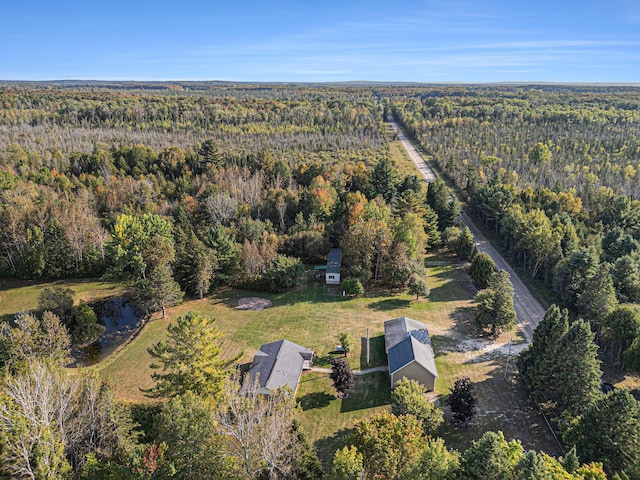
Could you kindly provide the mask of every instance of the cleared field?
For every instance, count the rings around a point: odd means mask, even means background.
[[[395,162],[398,171],[401,176],[412,175],[418,175],[415,164],[414,164],[409,157],[401,142],[397,139],[397,135],[390,123],[384,123],[385,129],[384,133],[389,145],[389,150],[391,157]]]
[[[83,300],[88,302],[107,297],[120,295],[123,291],[123,287],[119,283],[101,281],[96,279],[86,279],[64,280],[43,283],[34,281],[7,279],[0,279],[0,320],[10,318],[19,312],[37,309],[37,300],[40,293],[44,288],[58,286],[72,289],[75,294],[75,301]]]
[[[456,280],[457,265],[431,267],[431,299],[415,301],[412,297],[403,293],[394,294],[373,292],[361,298],[345,298],[327,289],[322,281],[310,279],[296,291],[284,294],[268,294],[235,290],[225,290],[206,299],[189,301],[168,310],[167,320],[152,320],[142,331],[136,339],[97,367],[113,385],[115,391],[121,398],[134,401],[145,401],[139,389],[151,386],[150,370],[148,366],[151,360],[145,349],[166,336],[165,326],[172,320],[190,310],[195,310],[216,318],[218,328],[224,333],[223,355],[230,356],[243,351],[243,361],[250,361],[253,355],[262,344],[284,338],[312,349],[316,352],[315,366],[329,367],[339,332],[350,332],[355,344],[349,360],[353,369],[367,368],[363,346],[367,327],[370,331],[372,348],[369,367],[386,364],[382,337],[383,321],[405,315],[427,323],[434,328],[449,326],[449,308],[458,308],[469,304],[471,296]],[[240,310],[236,308],[241,298],[256,296],[267,298],[272,301],[272,307],[259,311]]]

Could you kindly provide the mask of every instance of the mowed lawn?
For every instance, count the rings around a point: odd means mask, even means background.
[[[57,286],[74,290],[76,304],[81,300],[89,302],[103,298],[122,294],[123,290],[122,286],[113,282],[105,282],[95,279],[83,279],[52,281],[47,283],[26,280],[0,279],[0,319],[7,319],[13,317],[16,313],[38,309],[37,301],[39,294],[44,288]]]
[[[133,401],[145,401],[140,389],[152,386],[150,363],[151,359],[146,349],[166,336],[166,326],[178,316],[192,310],[215,317],[217,326],[224,334],[223,355],[229,357],[243,352],[242,361],[249,361],[262,344],[284,338],[314,350],[316,354],[315,366],[329,367],[337,343],[337,337],[340,332],[349,332],[354,341],[353,352],[348,356],[353,370],[366,368],[365,340],[368,327],[371,340],[370,368],[386,364],[383,340],[383,321],[405,315],[439,328],[448,328],[450,310],[468,305],[471,297],[457,280],[457,265],[432,267],[430,282],[432,293],[430,300],[417,300],[405,293],[370,293],[360,298],[346,298],[327,288],[322,281],[313,279],[307,281],[295,291],[282,294],[269,294],[228,289],[201,300],[188,301],[167,311],[167,319],[150,321],[135,340],[98,366],[104,377],[111,382],[118,397]],[[249,311],[236,309],[240,298],[257,296],[271,300],[273,306],[261,311]]]

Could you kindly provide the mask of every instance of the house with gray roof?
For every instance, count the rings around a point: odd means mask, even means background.
[[[392,388],[404,377],[418,381],[430,391],[435,390],[436,382],[438,375],[434,354],[428,330],[425,324],[407,317],[395,318],[384,323],[385,337],[385,349],[387,354]]]
[[[326,274],[326,284],[331,285],[340,285],[341,261],[342,252],[340,248],[333,248],[329,250],[327,261]]]
[[[287,385],[296,393],[302,371],[311,369],[314,351],[284,339],[278,341],[262,345],[259,350],[254,356],[251,366],[248,372],[251,380],[257,376],[260,386],[260,393],[270,395],[280,387]]]

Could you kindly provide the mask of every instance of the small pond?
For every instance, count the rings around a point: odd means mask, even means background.
[[[98,340],[90,345],[80,348],[74,347],[73,354],[76,366],[91,366],[106,358],[119,346],[126,342],[134,333],[143,317],[125,298],[112,298],[105,301],[90,304],[97,316],[99,322],[105,326],[106,330]]]

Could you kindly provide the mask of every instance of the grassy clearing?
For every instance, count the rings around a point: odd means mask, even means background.
[[[504,377],[506,357],[500,356],[484,359],[479,357],[479,361],[464,359],[465,356],[455,353],[446,353],[437,357],[436,361],[440,374],[438,390],[441,394],[448,392],[457,378],[468,375],[475,383],[475,389],[478,402],[478,414],[470,428],[457,428],[450,423],[450,413],[444,402],[438,402],[445,411],[445,421],[438,433],[450,448],[466,449],[473,440],[477,440],[484,432],[501,430],[507,439],[519,439],[526,449],[533,449],[555,455],[562,454],[542,416],[528,396],[528,392],[512,364]]]
[[[295,291],[285,294],[267,294],[228,289],[203,300],[192,300],[170,309],[166,320],[152,319],[133,341],[96,367],[103,377],[112,383],[116,395],[127,401],[148,401],[139,390],[152,385],[147,348],[166,337],[166,324],[190,310],[196,310],[215,317],[225,339],[223,353],[226,357],[243,351],[243,360],[249,361],[261,344],[284,338],[316,350],[318,356],[316,366],[328,366],[340,332],[348,331],[356,341],[349,359],[353,369],[365,368],[364,339],[368,327],[372,338],[371,367],[386,364],[382,334],[384,320],[405,315],[426,323],[432,335],[440,376],[434,397],[446,395],[456,378],[468,374],[477,384],[480,412],[477,422],[469,429],[459,429],[446,422],[440,433],[451,447],[463,449],[488,430],[502,430],[508,438],[520,438],[525,447],[557,453],[555,444],[513,371],[503,380],[504,356],[478,355],[472,362],[473,352],[457,350],[458,346],[469,339],[479,339],[472,325],[472,308],[475,291],[461,265],[443,252],[436,252],[427,258],[431,296],[429,300],[416,301],[402,292],[378,292],[372,289],[362,298],[346,299],[332,292],[319,280],[309,279]],[[300,419],[305,431],[326,465],[355,420],[389,407],[389,376],[380,373],[357,377],[356,387],[347,400],[337,400],[326,373],[310,372],[303,376],[298,395],[301,405]],[[23,282],[5,286],[1,291],[0,315],[35,307],[38,293],[45,286]],[[80,298],[93,299],[120,293],[118,285],[92,281],[56,282],[74,289]],[[243,311],[235,308],[240,298],[253,296],[265,297],[273,302],[273,307],[260,311]],[[507,342],[509,333],[497,340]]]
[[[122,398],[134,401],[145,401],[138,388],[151,386],[150,358],[145,349],[166,336],[165,326],[172,320],[190,310],[195,310],[216,318],[218,327],[224,334],[225,341],[223,353],[227,357],[243,351],[243,361],[250,361],[253,355],[262,344],[284,338],[315,350],[317,356],[315,365],[329,367],[339,332],[348,331],[354,340],[354,347],[348,358],[353,369],[367,368],[364,349],[367,327],[370,332],[372,349],[369,368],[386,364],[383,337],[383,321],[405,315],[435,326],[440,324],[444,327],[449,324],[448,310],[452,305],[463,306],[469,299],[448,304],[452,298],[464,296],[456,281],[456,266],[438,266],[432,268],[430,283],[432,290],[431,300],[416,301],[408,295],[401,293],[393,294],[372,292],[361,298],[348,299],[331,293],[321,281],[310,280],[296,291],[284,294],[268,294],[228,289],[203,300],[191,300],[168,310],[168,319],[151,321],[133,342],[97,367],[107,379],[112,382],[116,393]],[[273,303],[273,307],[260,311],[244,311],[235,308],[240,298],[252,296],[268,297]]]
[[[396,134],[390,123],[385,123],[385,136],[388,142],[390,155],[395,163],[400,176],[403,177],[409,175],[415,175],[417,172],[415,165],[409,157],[401,142],[397,138]]]
[[[80,279],[48,282],[44,283],[33,281],[9,279],[0,279],[0,319],[12,318],[16,313],[38,309],[37,300],[40,293],[44,288],[58,286],[72,289],[75,293],[75,302],[82,300],[89,302],[95,300],[122,294],[124,289],[120,284],[112,282],[105,282],[94,279]]]

